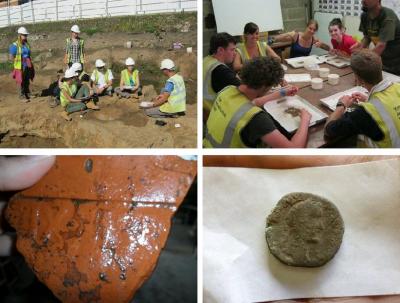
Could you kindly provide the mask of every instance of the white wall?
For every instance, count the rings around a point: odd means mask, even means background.
[[[100,17],[129,15],[155,13],[168,12],[193,11],[197,11],[197,0],[99,0],[95,1],[89,0],[36,0],[22,5],[0,8],[0,27],[5,27],[11,25],[40,22]]]
[[[283,27],[282,14],[280,0],[213,0],[212,3],[217,25],[217,32],[227,32],[233,35],[240,35],[243,33],[243,29],[246,23],[253,22],[259,26],[260,32],[282,29]]]

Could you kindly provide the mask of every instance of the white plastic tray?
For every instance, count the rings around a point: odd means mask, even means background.
[[[368,95],[368,91],[364,88],[360,86],[355,86],[357,87],[354,87],[345,91],[340,92],[325,98],[320,99],[321,102],[331,110],[333,111],[336,109],[336,105],[339,100],[342,96],[349,95],[354,94],[352,93],[358,92]]]
[[[285,113],[285,110],[290,107],[298,108],[299,109],[303,108],[307,110],[312,116],[310,122],[310,126],[323,122],[328,116],[317,108],[301,97],[296,95],[296,96],[287,97],[267,102],[264,106],[265,110],[287,131],[291,133],[295,131],[299,128],[300,124],[300,116],[294,117],[291,114]]]

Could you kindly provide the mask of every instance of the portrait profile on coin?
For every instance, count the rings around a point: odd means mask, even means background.
[[[266,229],[266,239],[270,252],[283,263],[291,266],[312,267],[322,266],[332,259],[340,247],[344,232],[344,223],[338,209],[333,203],[322,197],[313,194],[296,192],[285,195],[281,198],[271,213],[267,218]]]

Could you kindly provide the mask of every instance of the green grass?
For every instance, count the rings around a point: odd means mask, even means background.
[[[195,31],[197,30],[197,12],[183,12],[181,13],[171,13],[146,15],[128,16],[89,19],[49,22],[45,22],[33,24],[25,24],[31,34],[45,34],[51,32],[69,32],[72,25],[74,24],[78,24],[83,32],[90,36],[99,32],[106,33],[113,32],[146,33],[155,33],[164,31],[173,32],[179,32],[179,26],[188,21],[191,25],[190,30]],[[0,29],[0,37],[5,38],[10,37],[14,37],[19,25]]]

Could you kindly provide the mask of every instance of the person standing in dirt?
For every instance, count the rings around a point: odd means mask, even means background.
[[[120,98],[137,98],[141,95],[141,91],[139,75],[139,71],[134,68],[135,62],[130,56],[125,62],[127,68],[121,71],[121,75],[120,86],[115,88],[116,95]]]
[[[83,66],[85,59],[84,45],[84,41],[83,39],[79,37],[80,31],[79,26],[74,24],[71,28],[71,37],[66,39],[66,46],[65,53],[64,62],[69,68],[75,63],[79,63]]]
[[[186,107],[186,90],[184,81],[182,76],[177,73],[175,64],[172,60],[168,59],[164,59],[161,63],[161,69],[164,75],[168,77],[165,87],[162,89],[161,94],[157,96],[153,102],[152,107],[145,110],[146,114],[150,117],[158,118],[171,117],[181,116],[185,115]]]
[[[98,110],[99,108],[94,102],[90,100],[87,90],[83,88],[77,89],[76,82],[77,72],[71,68],[66,71],[64,76],[64,80],[61,89],[60,98],[61,104],[64,110],[61,115],[65,120],[70,121],[71,119],[70,114],[76,112],[82,111],[88,109]],[[89,102],[86,101],[89,100]]]
[[[18,38],[15,42],[10,45],[9,50],[10,59],[13,63],[13,71],[12,75],[20,89],[20,99],[25,102],[29,102],[30,96],[30,88],[29,90],[30,80],[34,80],[34,70],[31,58],[31,50],[27,38],[29,34],[25,27],[20,27],[17,32],[18,34]]]

